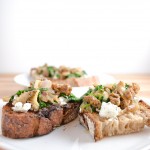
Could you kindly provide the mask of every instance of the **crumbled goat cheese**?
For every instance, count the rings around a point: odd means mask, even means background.
[[[101,108],[99,112],[99,115],[102,117],[110,118],[114,118],[118,115],[121,110],[118,106],[111,103],[112,102],[105,103],[107,102],[103,102]]]
[[[20,112],[27,112],[31,107],[31,103],[25,103],[24,106],[22,102],[17,102],[13,108],[12,106],[13,111]]]
[[[59,97],[60,104],[63,105],[67,104],[67,99],[63,97]]]

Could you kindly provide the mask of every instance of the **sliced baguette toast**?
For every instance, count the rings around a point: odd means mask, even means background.
[[[128,91],[124,90],[122,91],[125,93],[119,94],[116,89],[117,88],[118,88],[119,83],[114,89],[112,88],[112,92],[108,94],[107,99],[104,99],[105,94],[103,93],[109,90],[105,89],[108,87],[97,86],[94,88],[88,91],[83,97],[83,102],[80,107],[79,119],[81,124],[87,129],[94,139],[95,141],[99,141],[105,137],[117,135],[121,135],[128,134],[141,131],[144,127],[145,126],[150,126],[150,106],[143,101],[142,100],[134,102],[136,101],[132,100],[125,106],[126,103],[125,104],[124,100],[120,97],[125,95]],[[114,112],[110,110],[106,111],[107,116],[104,116],[105,114],[101,112],[103,108],[103,104],[104,102],[107,106],[108,105],[108,101],[111,106],[115,107],[115,109],[120,109],[120,113],[113,117],[108,113],[112,113]],[[98,95],[100,96],[101,93],[103,98],[102,100],[98,100]],[[112,99],[112,93],[114,90],[116,93]],[[128,101],[128,99],[125,99],[125,101]],[[111,109],[111,107],[108,107],[108,109]],[[116,104],[118,104],[119,105],[117,107]],[[119,104],[118,102],[120,99]],[[129,87],[132,88],[134,87]],[[131,92],[130,95],[131,96]]]
[[[103,139],[104,137],[116,135],[121,135],[128,134],[141,131],[144,127],[146,125],[148,125],[148,121],[147,117],[142,114],[141,113],[141,112],[136,113],[138,114],[134,113],[129,113],[121,115],[116,118],[112,119],[104,119],[100,118],[98,114],[87,113],[79,114],[80,123],[89,130],[90,133],[96,142],[97,141]]]
[[[11,109],[12,107],[12,105],[8,103],[8,104],[3,107],[2,112],[2,126],[1,124],[2,130],[2,134],[7,137],[12,138],[18,139],[19,138],[30,138],[32,137],[44,135],[49,133],[57,127],[70,122],[75,119],[78,116],[79,106],[81,104],[77,103],[68,103],[62,106],[55,106],[53,104],[53,110],[51,106],[45,109],[41,109],[40,112],[37,112],[29,111],[25,113],[19,112],[15,112]]]
[[[53,84],[52,85],[51,81],[45,80],[38,80],[32,85],[35,87],[24,89],[26,90],[21,90],[19,91],[10,98],[8,103],[2,108],[2,120],[1,122],[2,134],[7,137],[12,138],[28,138],[36,136],[44,135],[49,133],[57,127],[70,122],[75,119],[78,115],[79,108],[80,104],[80,101],[72,94],[71,93],[71,87],[67,85]],[[37,94],[38,91],[38,96]],[[60,101],[63,100],[65,101]],[[31,107],[26,107],[29,106]]]
[[[147,118],[146,125],[150,127],[150,105],[149,105],[142,100],[139,101],[139,102],[141,114]]]
[[[71,68],[63,66],[61,66],[57,68],[53,66],[49,66],[46,64],[40,67],[31,69],[30,73],[31,77],[35,80],[39,79],[44,78],[51,80],[54,84],[55,83],[67,84],[73,87],[90,86],[92,86],[94,84],[99,84],[99,78],[96,76],[86,76],[86,75],[85,71],[80,68]]]

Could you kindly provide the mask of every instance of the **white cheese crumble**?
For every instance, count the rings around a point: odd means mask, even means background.
[[[67,99],[63,97],[59,97],[60,105],[64,105],[67,104]]]
[[[111,103],[112,102],[105,103],[107,102],[103,102],[101,108],[99,112],[99,115],[102,117],[111,118],[115,118],[117,115],[118,117],[118,115],[121,110],[118,106]]]
[[[12,106],[13,111],[20,112],[27,112],[31,107],[31,103],[27,103],[23,104],[22,102],[17,102],[13,108]]]

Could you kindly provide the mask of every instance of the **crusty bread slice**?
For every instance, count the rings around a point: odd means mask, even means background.
[[[88,77],[74,78],[67,79],[66,82],[67,83],[71,86],[74,87],[89,86],[91,86],[95,84],[99,84],[99,78],[96,76],[90,76]]]
[[[142,113],[141,114],[145,116],[146,118],[147,116],[147,124],[146,125],[150,127],[150,106],[142,100],[140,100],[139,103],[140,109]]]
[[[144,127],[145,125],[149,126],[150,124],[150,112],[149,107],[145,102],[141,101],[139,102],[140,106],[140,110],[139,110],[135,112],[130,112],[122,114],[115,118],[108,119],[106,118],[102,118],[96,113],[80,113],[79,116],[80,122],[83,126],[87,128],[94,139],[96,141],[100,140],[105,137],[110,136],[117,135],[128,134],[141,131]]]
[[[16,139],[21,138],[28,138],[37,136],[44,135],[49,133],[58,126],[63,125],[61,124],[66,124],[70,122],[75,119],[78,115],[79,107],[80,103],[72,103],[70,102],[65,105],[61,106],[52,106],[49,108],[45,108],[39,112],[27,111],[29,112],[16,112],[12,110],[12,105],[8,103],[2,109],[2,122],[1,120],[2,126],[1,124],[2,130],[2,134],[7,137]]]

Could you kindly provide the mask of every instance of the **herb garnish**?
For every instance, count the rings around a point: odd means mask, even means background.
[[[59,97],[63,97],[67,99],[69,101],[79,102],[81,100],[75,96],[75,95],[71,93],[70,95],[67,95],[63,93],[62,92],[59,96]]]
[[[81,72],[71,73],[66,76],[66,78],[74,78],[72,77],[78,78],[83,76],[86,75],[86,72],[84,71]]]
[[[126,83],[125,85],[125,89],[127,89],[131,86],[130,85]]]
[[[55,72],[56,72],[53,66],[48,66],[47,68],[49,73],[49,77],[54,77],[55,76]]]

